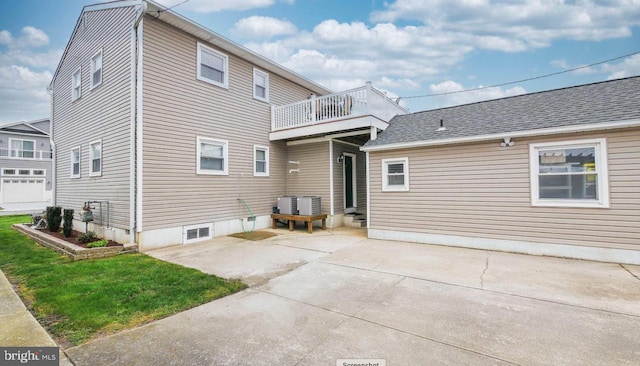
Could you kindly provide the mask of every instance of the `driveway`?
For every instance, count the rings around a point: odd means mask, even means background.
[[[335,365],[338,359],[362,359],[385,360],[387,365],[503,365],[636,365],[640,357],[640,266],[623,265],[367,239],[360,230],[336,230],[307,234],[299,231],[256,242],[249,242],[227,237],[193,245],[157,250],[149,253],[155,257],[223,276],[241,278],[252,286],[247,290],[138,328],[67,350],[70,359],[77,365]]]

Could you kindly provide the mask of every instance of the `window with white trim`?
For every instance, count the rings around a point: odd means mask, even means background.
[[[72,101],[74,101],[80,98],[81,96],[81,69],[79,68],[72,76]]]
[[[34,159],[35,157],[35,140],[13,139],[10,138],[10,156],[15,158]]]
[[[198,42],[197,47],[197,79],[225,88],[228,88],[228,56],[204,45]]]
[[[3,169],[2,171],[2,175],[16,175],[16,169]]]
[[[183,244],[186,244],[205,240],[212,239],[213,235],[213,223],[208,223],[206,224],[202,224],[187,226],[183,226]]]
[[[71,157],[71,178],[80,178],[81,174],[80,169],[80,163],[81,151],[80,147],[75,147],[77,148],[72,149],[70,159]]]
[[[582,207],[609,207],[608,179],[606,145],[606,139],[593,139],[562,142],[530,144],[531,185],[532,205],[537,206]]]
[[[393,191],[409,191],[409,162],[407,157],[402,158],[386,159],[382,159],[382,190],[386,192]]]
[[[90,171],[90,176],[102,176],[102,156],[101,139],[90,143],[90,162],[91,166]]]
[[[269,176],[269,148],[267,147],[254,145],[254,176]]]
[[[36,169],[32,170],[32,175],[37,176],[44,176],[45,174],[45,170],[39,169]]]
[[[197,137],[197,174],[222,175],[228,175],[228,142],[223,140],[212,139],[201,137]]]
[[[27,176],[31,175],[31,171],[28,169],[21,169],[19,170],[18,171],[18,175]]]
[[[253,71],[253,83],[254,87],[253,90],[253,94],[254,98],[262,101],[269,102],[269,74],[262,71],[254,68]]]
[[[90,62],[91,66],[91,73],[90,77],[91,79],[90,88],[92,89],[100,85],[102,82],[103,59],[102,50],[100,50],[92,57]]]

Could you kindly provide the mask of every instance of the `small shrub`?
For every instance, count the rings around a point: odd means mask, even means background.
[[[73,225],[73,218],[74,210],[72,209],[66,209],[64,210],[63,219],[63,226],[62,231],[64,236],[66,237],[70,237],[72,233]]]
[[[94,241],[87,244],[87,247],[90,248],[106,247],[108,245],[109,241],[106,239],[101,239],[103,240]]]
[[[81,243],[89,243],[94,241],[99,240],[99,239],[95,232],[91,231],[87,231],[86,233],[82,233],[77,236],[76,240]]]
[[[52,232],[60,232],[60,227],[62,220],[62,208],[58,206],[49,206],[46,208],[47,218],[46,216],[47,225],[47,229]]]

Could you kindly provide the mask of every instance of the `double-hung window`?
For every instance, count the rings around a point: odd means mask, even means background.
[[[79,99],[81,96],[81,69],[78,69],[72,76],[72,101]]]
[[[261,146],[254,146],[254,176],[269,176],[269,148]]]
[[[255,99],[261,100],[267,102],[269,101],[269,74],[254,68],[253,71],[254,94],[253,95]]]
[[[90,90],[100,85],[102,82],[103,59],[102,50],[100,50],[92,57],[90,62],[91,66],[91,84]]]
[[[386,192],[389,191],[409,191],[409,162],[407,157],[402,158],[386,159],[382,159],[382,190]]]
[[[80,178],[80,154],[81,152],[80,147],[77,147],[71,150],[71,178]]]
[[[228,175],[228,145],[227,141],[201,137],[197,137],[197,174],[222,175]]]
[[[564,142],[530,144],[530,158],[532,205],[537,206],[582,207],[609,207],[606,144],[606,139],[595,139]]]
[[[102,176],[102,154],[101,139],[90,143],[90,161],[91,167],[89,176]]]
[[[30,159],[34,159],[36,155],[35,154],[35,140],[13,139],[9,139],[10,143],[10,157],[19,158]]]
[[[228,56],[204,45],[198,42],[197,49],[197,79],[225,88],[228,88]]]

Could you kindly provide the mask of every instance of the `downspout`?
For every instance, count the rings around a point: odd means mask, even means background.
[[[130,203],[130,218],[129,243],[137,243],[136,234],[140,225],[138,218],[139,212],[141,207],[138,202],[140,192],[138,192],[138,177],[141,166],[138,162],[138,150],[139,146],[138,141],[140,137],[139,124],[143,121],[138,118],[139,111],[138,103],[141,103],[141,88],[138,88],[138,83],[141,83],[142,37],[142,22],[147,9],[147,3],[142,1],[137,8],[137,12],[133,26],[132,31],[131,94],[131,115],[130,138],[130,186],[129,184],[130,195],[129,199]]]
[[[57,154],[56,147],[53,136],[53,128],[54,122],[53,118],[54,112],[54,92],[51,84],[47,87],[47,91],[50,96],[50,116],[49,137],[51,148],[51,158],[52,162],[51,169],[51,195],[52,193],[51,205],[54,206],[56,205],[56,181],[57,177],[56,170],[56,164]]]

